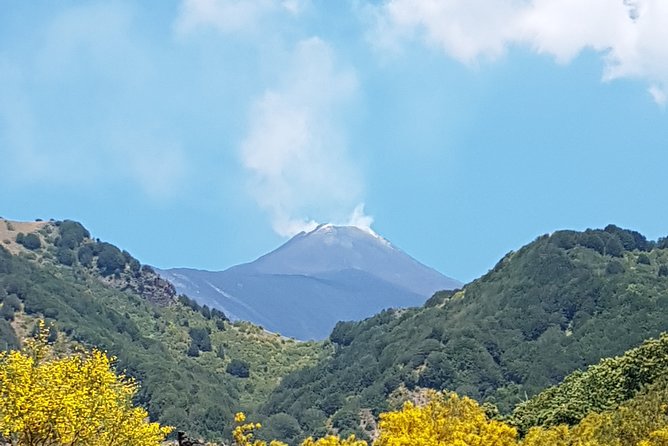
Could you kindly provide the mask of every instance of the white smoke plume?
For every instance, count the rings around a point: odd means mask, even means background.
[[[338,66],[331,48],[319,38],[309,38],[298,43],[289,66],[280,85],[267,91],[257,99],[251,109],[247,134],[241,144],[241,161],[251,175],[250,188],[252,196],[270,216],[274,230],[281,235],[288,237],[304,230],[313,229],[317,224],[313,219],[303,217],[311,215],[323,220],[331,221],[349,213],[351,208],[360,200],[362,189],[361,177],[348,151],[341,122],[344,106],[354,99],[358,88],[356,76],[352,69]]]

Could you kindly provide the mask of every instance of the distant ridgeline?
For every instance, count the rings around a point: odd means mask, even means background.
[[[326,420],[343,434],[354,432],[364,435],[365,413],[379,414],[423,388],[446,389],[497,405],[502,413],[509,413],[514,406],[549,386],[557,384],[569,373],[595,363],[602,358],[617,355],[668,329],[668,243],[665,238],[655,242],[647,241],[641,234],[610,225],[603,230],[563,231],[543,236],[516,252],[509,253],[488,273],[458,291],[437,293],[421,308],[385,311],[362,322],[337,324],[329,338],[335,350],[333,354],[312,367],[301,370],[285,377],[262,410],[266,415],[285,414],[295,418],[307,433],[322,433]]]
[[[231,324],[222,312],[202,306],[184,296],[177,296],[172,286],[129,254],[108,243],[93,239],[81,224],[72,221],[23,223],[0,220],[0,350],[15,348],[34,330],[36,319],[45,319],[52,328],[52,340],[61,351],[69,351],[77,344],[102,348],[118,358],[118,368],[138,379],[141,385],[138,402],[147,407],[152,419],[195,435],[218,440],[233,426],[233,412],[240,410],[253,412],[284,374],[313,362],[319,353],[319,345],[290,341],[246,323]]]

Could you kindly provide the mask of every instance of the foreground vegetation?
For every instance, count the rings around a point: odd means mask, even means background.
[[[446,392],[426,391],[420,396],[421,404],[406,401],[399,410],[382,413],[373,446],[483,446],[666,446],[668,438],[668,334],[614,360],[607,360],[583,373],[572,375],[557,391],[551,390],[523,406],[523,413],[541,412],[541,403],[559,407],[573,407],[573,402],[585,403],[590,409],[607,398],[608,410],[592,410],[570,425],[543,419],[543,425],[532,425],[522,437],[517,418],[506,421],[494,418],[489,409],[469,398]],[[47,325],[39,321],[34,339],[27,341],[23,350],[0,354],[0,442],[18,446],[57,445],[158,446],[173,429],[147,421],[147,411],[133,406],[132,397],[138,389],[134,381],[114,372],[109,358],[99,350],[58,356],[50,341]],[[244,413],[236,413],[234,420],[236,425],[231,434],[235,446],[288,446],[279,440],[266,441],[255,439],[260,423],[247,422]],[[370,444],[351,435],[347,439],[332,435],[318,439],[306,438],[300,446],[366,446]],[[593,392],[586,396],[575,382],[613,382],[620,377],[618,395],[632,395],[623,401],[607,396],[608,385],[588,388]],[[632,372],[629,363],[636,361],[635,370],[645,372],[644,377]]]
[[[132,445],[137,446],[158,446],[173,429],[147,421],[148,415],[144,408],[133,407],[132,399],[137,390],[136,382],[112,371],[110,358],[99,350],[60,357],[56,356],[48,341],[49,334],[44,323],[40,321],[36,338],[28,341],[24,349],[0,354],[0,444],[6,443],[18,446],[61,446],[65,445],[108,446]]]

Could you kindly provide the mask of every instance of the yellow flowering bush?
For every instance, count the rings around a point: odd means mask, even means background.
[[[380,419],[380,435],[374,446],[515,446],[517,434],[515,429],[501,422],[488,419],[480,406],[472,399],[451,394],[432,392],[428,403],[423,407],[418,407],[411,403],[405,403],[403,410],[381,414]]]
[[[316,440],[310,437],[301,443],[301,446],[367,446],[367,442],[362,440],[357,440],[355,436],[352,435],[345,439],[341,439],[339,436],[329,436]]]
[[[668,427],[652,432],[647,440],[644,440],[638,443],[638,446],[668,446]]]
[[[59,358],[55,357],[47,342],[48,330],[41,322],[36,338],[28,341],[22,350],[0,353],[0,445],[4,442],[17,446],[155,446],[160,444],[173,429],[146,421],[148,416],[143,408],[133,407],[132,399],[138,389],[136,383],[127,377],[114,373],[111,359],[100,350]]]
[[[233,431],[234,446],[267,446],[267,442],[260,440],[253,440],[254,431],[261,428],[261,423],[245,423],[246,419],[245,414],[240,412],[235,414],[235,421],[237,424]],[[285,443],[274,440],[269,443],[269,446],[287,446]]]

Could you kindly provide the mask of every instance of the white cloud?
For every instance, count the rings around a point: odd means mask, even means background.
[[[481,59],[493,60],[504,55],[509,46],[516,45],[527,46],[537,52],[551,55],[560,63],[567,63],[585,49],[591,49],[600,53],[605,61],[604,80],[623,78],[642,78],[650,84],[652,97],[660,103],[668,88],[668,3],[664,0],[386,0],[379,7],[374,7],[375,27],[373,38],[376,44],[387,47],[395,46],[405,39],[418,39],[441,50],[453,58],[468,64],[476,63]]]
[[[230,33],[235,32],[252,32],[257,30],[268,17],[276,14],[287,13],[291,15],[297,15],[305,8],[307,0],[183,0],[179,16],[176,23],[176,30],[180,33],[187,33],[201,26],[211,26],[222,32]]]
[[[281,85],[266,91],[252,106],[249,118],[248,132],[241,144],[241,159],[244,166],[251,174],[251,192],[258,203],[270,215],[275,232],[285,236],[312,229],[316,222],[303,216],[316,215],[331,221],[347,214],[361,196],[362,184],[359,173],[349,156],[340,121],[344,106],[354,98],[357,90],[357,80],[353,70],[337,66],[332,50],[326,43],[316,37],[298,42]]]
[[[668,99],[668,94],[667,96],[666,91],[652,84],[648,90],[648,91],[654,100],[657,104],[663,107],[666,103]]]

